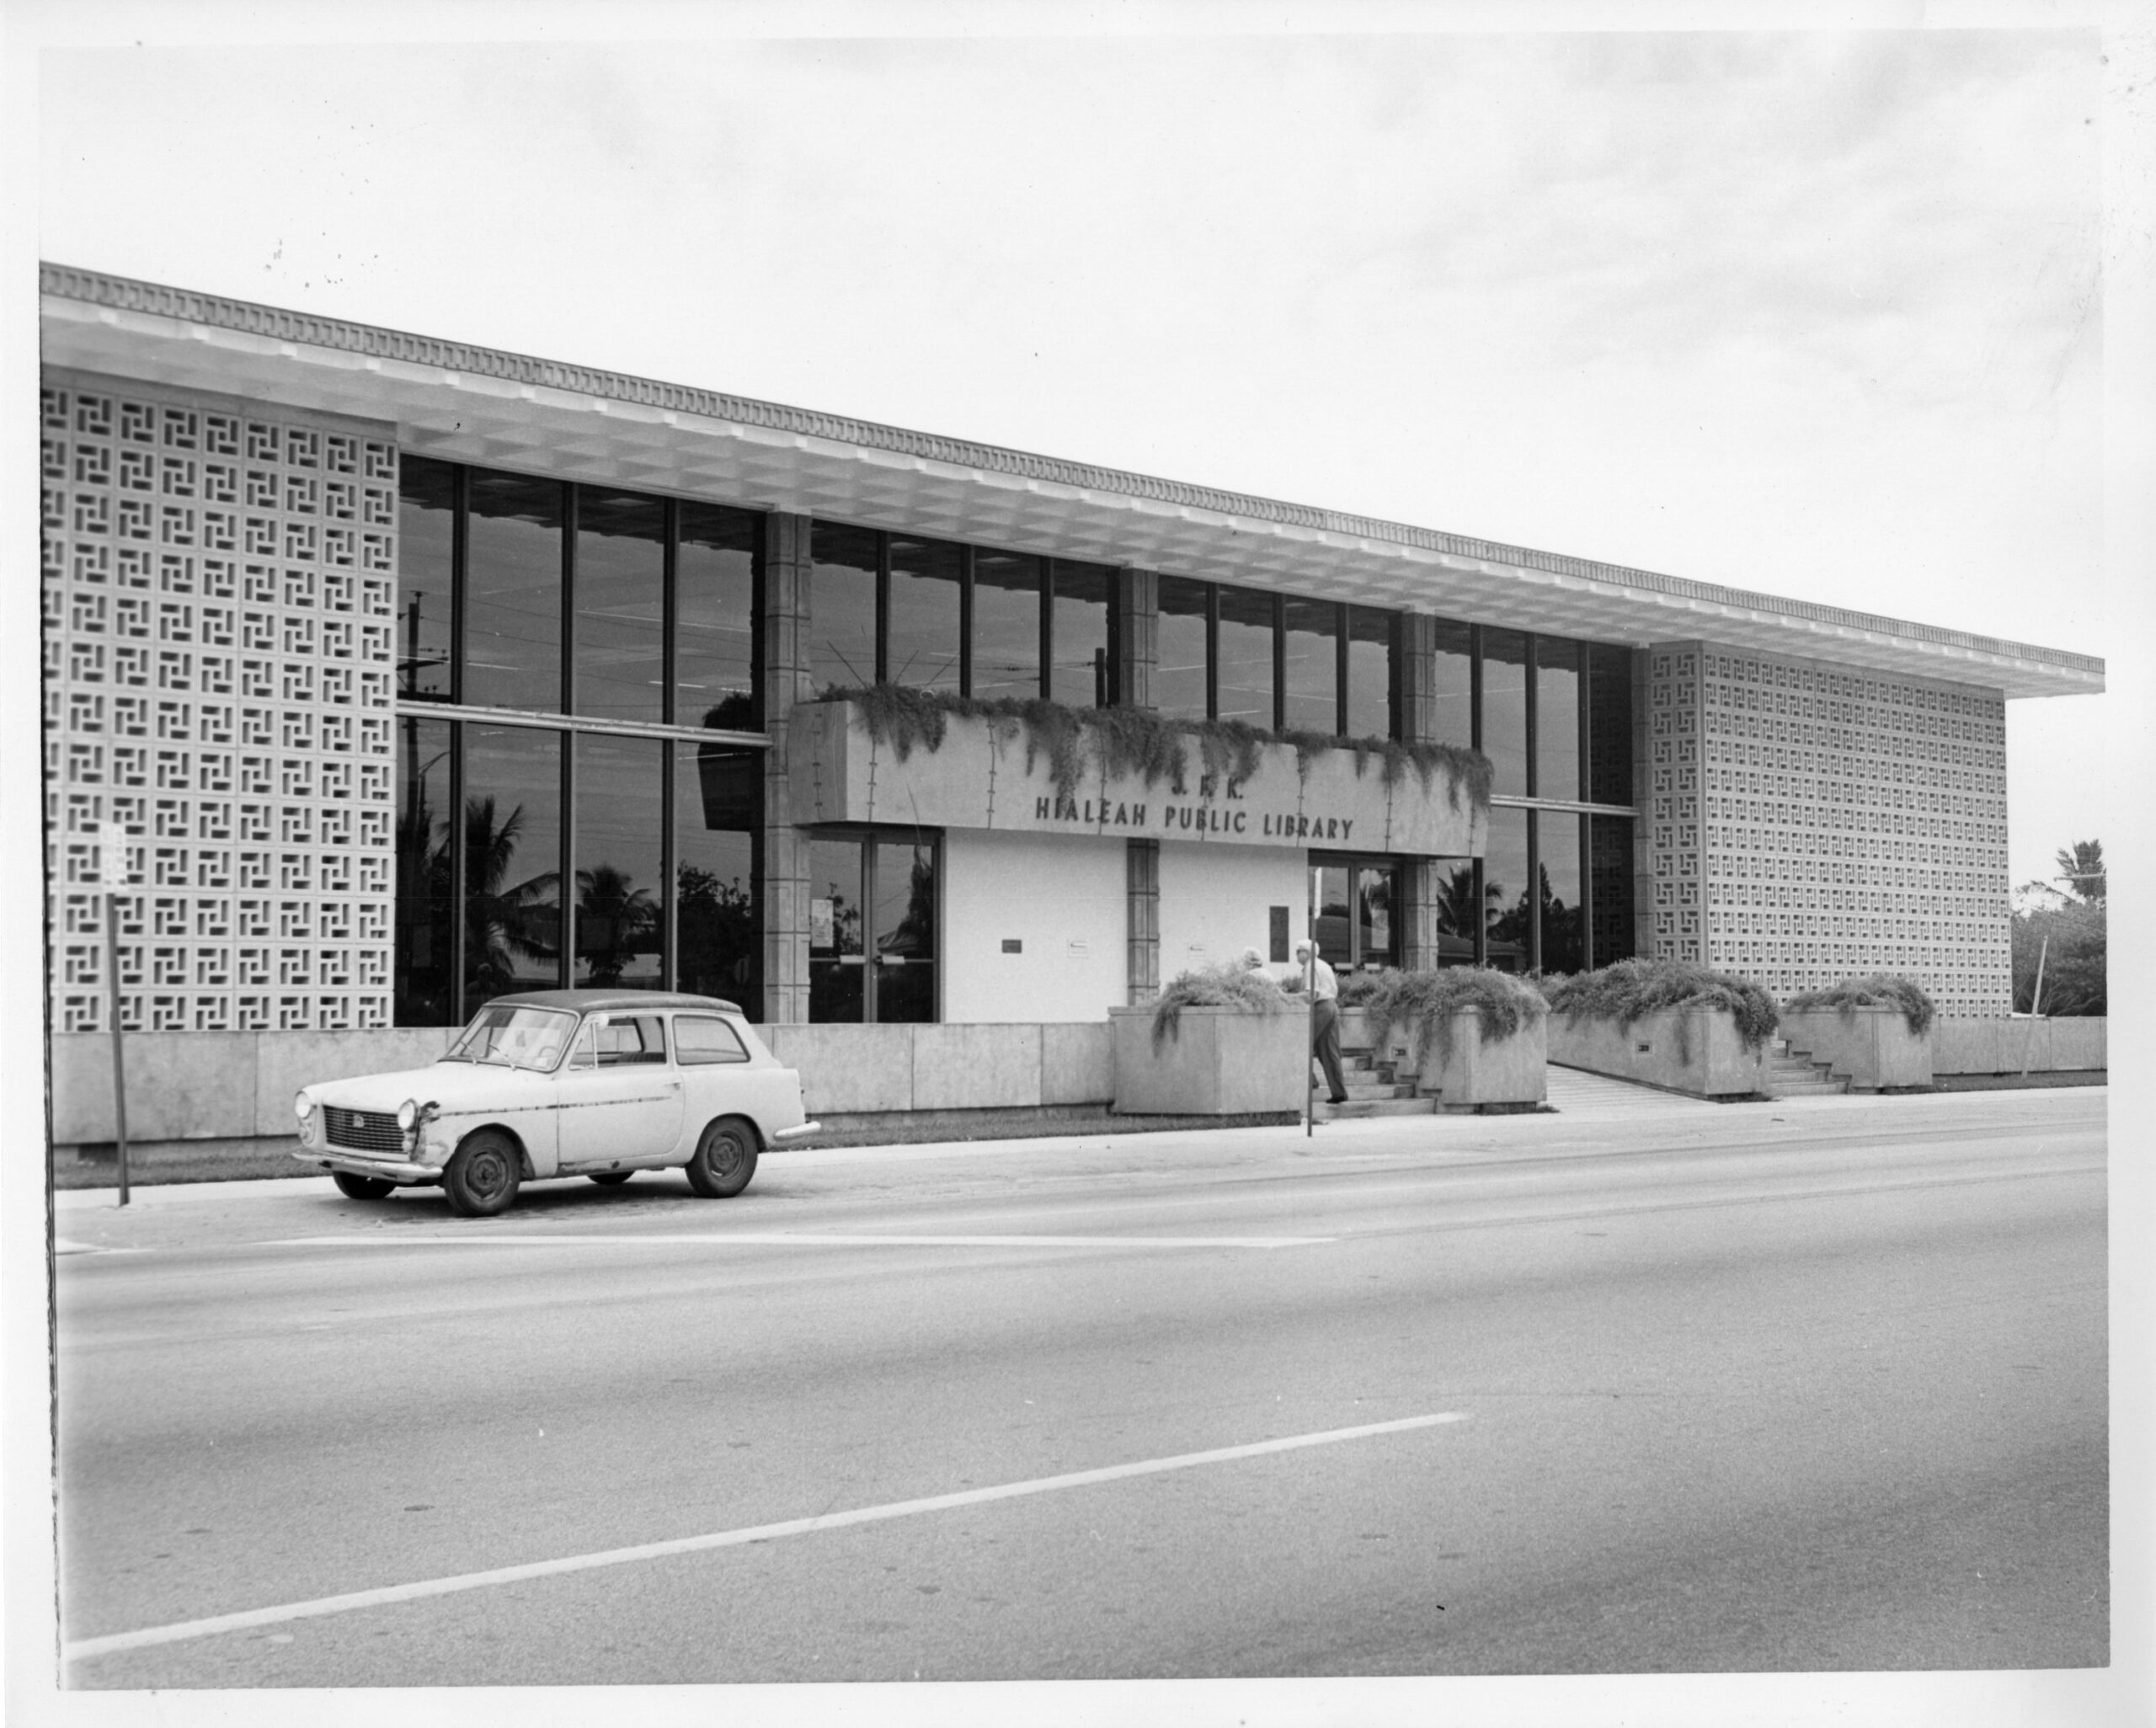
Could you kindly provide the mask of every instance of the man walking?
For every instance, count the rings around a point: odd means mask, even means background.
[[[1338,987],[1336,976],[1312,941],[1299,942],[1294,952],[1298,962],[1305,964],[1311,979],[1311,1037],[1313,1051],[1321,1067],[1330,1090],[1329,1101],[1336,1105],[1347,1101],[1348,1096],[1342,1069],[1338,1025]]]

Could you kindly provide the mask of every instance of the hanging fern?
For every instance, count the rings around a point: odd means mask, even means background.
[[[1745,1048],[1757,1051],[1779,1026],[1779,1011],[1772,997],[1757,985],[1695,963],[1673,960],[1630,958],[1598,971],[1564,978],[1549,987],[1550,1009],[1558,1014],[1614,1021],[1625,1027],[1659,1010],[1700,1006],[1729,1011]],[[1680,1054],[1689,1060],[1689,1052],[1681,1048],[1684,1024],[1679,1021]]]
[[[1832,1010],[1844,1011],[1861,1005],[1898,1008],[1911,1034],[1921,1037],[1933,1023],[1936,1012],[1935,1002],[1916,982],[1898,975],[1875,973],[1801,993],[1782,1004],[1783,1012]]]
[[[1018,723],[1025,732],[1028,771],[1044,757],[1059,795],[1076,797],[1087,774],[1087,756],[1111,777],[1139,776],[1149,787],[1166,781],[1177,796],[1187,792],[1190,742],[1197,743],[1198,772],[1221,785],[1247,781],[1257,772],[1266,747],[1283,744],[1295,749],[1299,776],[1306,781],[1312,764],[1329,750],[1351,749],[1358,779],[1374,759],[1388,789],[1400,785],[1412,768],[1426,794],[1443,771],[1449,808],[1460,811],[1463,791],[1474,810],[1487,811],[1492,767],[1483,754],[1454,744],[1337,738],[1305,730],[1270,733],[1237,720],[1181,720],[1131,707],[1078,710],[1038,698],[968,698],[942,691],[881,685],[865,687],[828,686],[817,700],[858,704],[871,739],[906,761],[914,749],[939,749],[951,717]]]

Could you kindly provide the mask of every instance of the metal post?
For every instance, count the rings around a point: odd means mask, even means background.
[[[108,887],[106,893],[107,911],[109,992],[114,1079],[119,1206],[129,1204],[129,1153],[126,1121],[120,981],[119,976],[119,890]]]
[[[1315,1077],[1313,1064],[1315,1053],[1310,1047],[1311,1040],[1308,1033],[1314,1029],[1316,1004],[1314,994],[1316,953],[1314,931],[1306,939],[1305,996],[1309,1018],[1305,1042],[1305,1139],[1314,1137]]]
[[[2026,1080],[2032,1061],[2035,1023],[2040,1011],[2041,993],[2046,960],[2047,957],[2048,937],[2047,933],[2040,947],[2039,965],[2032,992],[2030,1032],[2025,1036],[2025,1060],[2021,1078]]]

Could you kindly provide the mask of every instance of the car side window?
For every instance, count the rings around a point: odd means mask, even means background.
[[[662,1064],[665,1055],[661,1017],[657,1016],[611,1015],[595,1023],[595,1046],[598,1066],[606,1067],[639,1064]]]
[[[746,1063],[750,1059],[738,1036],[725,1021],[712,1016],[677,1016],[675,1024],[676,1061],[684,1065]]]

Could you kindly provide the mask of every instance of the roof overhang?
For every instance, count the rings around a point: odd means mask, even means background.
[[[407,451],[462,461],[870,524],[898,531],[1636,646],[1693,639],[1993,689],[2011,697],[2099,692],[2105,679],[2100,659],[1055,459],[48,264],[41,270],[43,357],[46,364],[387,424]]]

